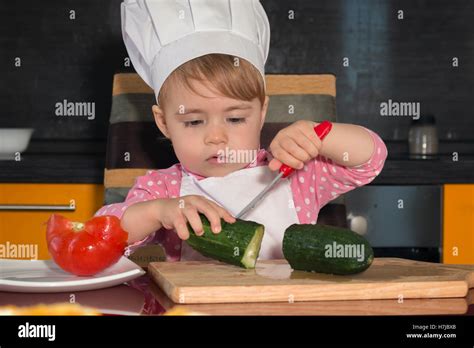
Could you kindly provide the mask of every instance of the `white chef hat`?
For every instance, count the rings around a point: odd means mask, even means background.
[[[270,37],[270,28],[268,18],[259,0],[125,0],[121,5],[121,14],[123,39],[130,58],[136,71],[146,83],[154,90],[156,99],[165,80],[179,66],[193,59],[207,54],[216,53],[226,54],[245,59],[255,66],[262,75],[264,81],[264,66],[268,56]]]

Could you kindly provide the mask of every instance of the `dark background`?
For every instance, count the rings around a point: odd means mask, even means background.
[[[404,1],[378,0],[262,0],[271,24],[271,46],[266,68],[267,73],[334,73],[337,77],[337,103],[339,122],[359,124],[374,130],[386,141],[407,139],[410,117],[381,117],[379,111],[380,103],[389,100],[407,102],[421,102],[421,114],[431,113],[436,116],[440,140],[474,141],[474,121],[472,106],[474,83],[474,0],[439,1],[408,0]],[[44,1],[2,1],[0,8],[0,127],[35,127],[34,139],[106,140],[110,110],[113,73],[134,70],[123,66],[127,54],[122,40],[120,21],[120,0],[48,0]],[[56,117],[55,104],[64,100],[72,102],[96,102],[96,118],[92,121],[84,117]],[[459,57],[459,68],[452,67],[452,57]],[[350,67],[343,67],[343,57],[350,58]],[[289,10],[295,10],[295,20],[288,20]],[[15,57],[21,57],[21,67],[15,67]],[[397,19],[399,9],[403,10],[404,20]],[[76,19],[70,20],[70,10],[74,10]]]

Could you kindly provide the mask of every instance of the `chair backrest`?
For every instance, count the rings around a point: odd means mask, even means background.
[[[169,141],[163,139],[163,135],[155,124],[152,113],[151,108],[155,103],[153,92],[136,73],[119,73],[114,76],[112,104],[106,156],[106,167],[104,172],[105,198],[105,204],[124,201],[128,191],[133,185],[136,177],[145,174],[147,170],[167,168],[178,162]],[[261,136],[261,148],[267,148],[273,138],[279,130],[300,119],[311,120],[317,122],[326,119],[336,121],[336,80],[334,75],[326,74],[322,75],[266,75],[267,94],[270,99],[269,107]]]

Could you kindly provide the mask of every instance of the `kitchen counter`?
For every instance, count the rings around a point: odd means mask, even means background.
[[[38,141],[31,143],[27,151],[22,154],[21,161],[0,161],[0,182],[19,183],[103,183],[103,176],[105,165],[105,141]],[[419,185],[428,184],[433,185],[451,183],[474,183],[474,156],[471,143],[459,145],[451,144],[444,146],[444,153],[429,159],[419,159],[411,158],[406,151],[406,146],[400,142],[387,142],[389,156],[381,173],[370,185]],[[452,151],[459,151],[458,161],[453,161]]]
[[[31,154],[25,153],[22,157],[22,161],[0,161],[0,182],[9,183],[80,183],[103,184],[105,160],[102,155],[80,154]]]
[[[7,160],[0,160],[0,182],[11,183],[81,183],[102,184],[103,182],[105,163],[105,147],[106,145],[104,141],[32,141],[29,146],[27,151],[21,154],[21,161]]]
[[[474,183],[474,155],[464,155],[460,160],[456,162],[452,160],[452,155],[442,155],[429,159],[414,159],[407,156],[397,156],[389,156],[380,175],[372,181],[371,185],[433,185],[455,183]]]
[[[172,309],[178,312],[190,311],[210,315],[326,315],[399,315],[403,316],[418,315],[445,315],[474,316],[474,289],[471,289],[466,298],[416,299],[406,299],[401,303],[395,300],[329,301],[282,303],[222,304],[207,304],[181,305],[173,303],[155,284],[146,274],[128,283],[110,288],[98,290],[78,292],[74,293],[75,302],[85,306],[97,307],[103,314],[118,315],[161,315]],[[11,304],[19,306],[28,306],[41,303],[70,302],[72,293],[41,294],[15,293],[0,292],[0,306]]]

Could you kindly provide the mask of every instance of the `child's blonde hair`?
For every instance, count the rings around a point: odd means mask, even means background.
[[[171,73],[163,84],[158,97],[158,103],[162,109],[166,101],[170,86],[170,81],[181,83],[192,92],[198,94],[191,84],[191,80],[197,80],[203,82],[207,82],[221,94],[226,97],[248,101],[258,98],[263,106],[265,98],[265,88],[263,79],[261,73],[250,63],[244,59],[225,54],[208,54],[189,61],[180,66]]]

